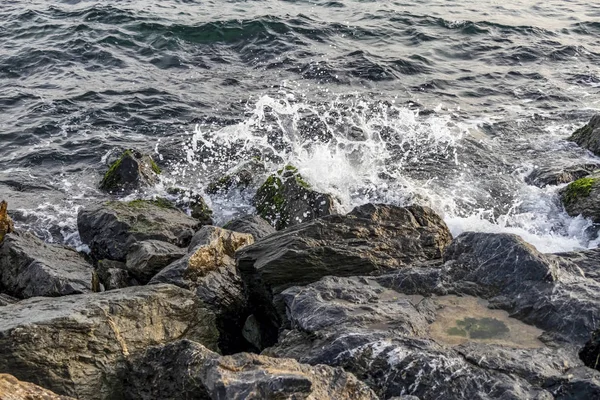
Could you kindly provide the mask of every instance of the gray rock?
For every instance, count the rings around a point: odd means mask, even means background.
[[[4,293],[20,298],[27,298],[37,296],[60,296],[91,292],[93,268],[81,255],[74,250],[63,246],[50,244],[44,242],[28,232],[7,234],[4,241],[0,246],[0,287]]]
[[[168,265],[186,255],[187,253],[186,249],[178,247],[170,243],[156,240],[148,240],[136,243],[130,248],[126,258],[126,268],[132,276],[136,278],[140,283],[145,284],[150,281],[151,278]]]
[[[262,349],[266,347],[266,344],[264,343],[262,338],[260,325],[255,316],[253,314],[249,315],[244,323],[242,330],[242,335],[249,343],[253,345],[255,349]]]
[[[214,316],[191,292],[169,285],[134,287],[92,294],[67,296],[58,298],[34,298],[0,308],[0,371],[9,371],[19,379],[31,382],[50,389],[57,393],[84,399],[106,399],[121,398],[123,387],[121,372],[129,364],[131,357],[151,346],[186,338],[200,342],[216,351],[218,337]]]
[[[593,117],[588,124],[574,132],[572,136],[568,140],[572,141],[576,143],[580,146],[589,150],[596,155],[600,155],[600,113]]]
[[[351,374],[345,372],[340,368],[332,368],[324,365],[312,366],[304,365],[289,359],[275,359],[254,354],[241,353],[230,356],[220,356],[201,345],[190,341],[184,340],[164,346],[149,348],[146,353],[132,364],[125,393],[125,399],[147,400],[154,399],[229,399],[234,400],[253,399],[294,400],[298,399],[315,400],[377,400],[376,395]]]
[[[586,366],[600,371],[600,328],[591,334],[591,338],[579,352],[579,356]]]
[[[112,201],[94,205],[79,211],[77,222],[78,228],[82,241],[90,247],[92,256],[98,259],[110,259],[123,262],[132,245],[140,241],[152,239],[168,242],[181,247],[187,246],[193,235],[201,226],[200,222],[188,216],[181,211],[170,206],[162,201],[154,201],[137,200],[130,202]]]
[[[181,208],[192,216],[192,218],[196,219],[203,225],[213,225],[213,212],[209,207],[203,197],[198,193],[192,191],[179,188],[169,188],[167,191],[176,197],[174,201],[177,206]]]
[[[247,289],[252,312],[263,327],[263,340],[270,345],[276,341],[280,320],[273,304],[273,296],[291,286],[308,284],[328,275],[345,276],[376,274],[404,267],[411,264],[441,262],[442,251],[450,243],[451,235],[444,221],[430,209],[416,205],[404,208],[394,206],[368,204],[356,208],[346,216],[332,215],[289,228],[276,234],[271,235],[252,245],[240,250],[236,256],[239,269]]]
[[[551,185],[557,185],[571,182],[589,175],[600,168],[600,164],[583,164],[562,168],[544,168],[535,170],[524,179],[526,183],[542,188]]]
[[[316,218],[336,213],[336,203],[331,195],[318,192],[311,188],[309,184],[305,182],[295,167],[287,166],[268,178],[258,190],[254,199],[254,204],[258,214],[276,228],[281,229],[315,219]]]
[[[7,306],[5,305],[13,304],[19,301],[20,300],[16,298],[5,294],[0,293],[0,306]]]
[[[206,187],[206,193],[211,194],[224,194],[234,189],[242,191],[248,187],[256,183],[257,178],[267,172],[263,161],[255,159],[251,159],[235,167],[217,179],[212,180]]]
[[[109,168],[100,184],[101,189],[111,193],[126,193],[152,186],[159,182],[158,175],[161,171],[151,157],[134,150],[126,150]]]
[[[110,260],[100,260],[96,269],[99,279],[105,290],[111,290],[123,288],[131,286],[140,285],[137,281],[131,277],[129,273],[126,269],[126,264],[121,262]]]
[[[276,232],[276,229],[265,220],[259,216],[252,216],[248,215],[248,216],[241,217],[230,221],[223,226],[222,228],[243,233],[248,233],[252,235],[256,241]]]
[[[562,189],[559,193],[563,204],[568,214],[572,216],[576,216],[581,215],[592,220],[594,223],[600,223],[600,172],[596,172],[586,177],[578,179]]]
[[[247,345],[241,336],[242,326],[248,314],[243,284],[235,265],[234,256],[235,251],[248,244],[253,243],[253,237],[248,234],[235,232],[212,226],[204,226],[196,233],[190,245],[190,253],[166,267],[153,277],[149,284],[170,283],[191,290],[213,310],[217,317],[217,324],[221,333],[220,349],[225,353],[230,353],[246,349]]]
[[[366,383],[382,398],[406,395],[414,395],[421,399],[553,399],[553,393],[560,383],[566,387],[578,380],[586,386],[585,394],[596,393],[600,386],[600,373],[594,374],[581,370],[582,364],[572,348],[548,347],[537,338],[542,331],[509,317],[506,312],[488,309],[478,298],[453,296],[425,297],[404,294],[388,287],[393,280],[379,278],[350,278],[328,277],[305,287],[290,287],[280,295],[284,304],[288,330],[284,331],[276,345],[264,351],[263,355],[294,358],[302,363],[327,365],[344,368]],[[465,332],[456,332],[464,328]]]
[[[60,396],[50,391],[31,383],[20,381],[13,376],[8,374],[0,374],[0,399],[7,400],[74,400],[73,398],[65,396]]]

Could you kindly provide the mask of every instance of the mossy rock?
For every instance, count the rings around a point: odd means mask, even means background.
[[[588,177],[581,178],[571,183],[560,191],[561,200],[568,214],[574,217],[580,215],[584,217],[592,219],[593,222],[600,223],[600,173],[596,172]]]
[[[206,188],[206,193],[211,194],[223,194],[233,189],[237,189],[244,190],[253,184],[255,177],[266,172],[264,163],[259,159],[254,158],[235,168],[223,176],[209,183]]]
[[[600,156],[600,113],[591,118],[589,123],[574,132],[568,140],[576,143],[580,146],[589,150],[596,155]]]
[[[128,192],[155,185],[158,181],[158,176],[162,171],[151,157],[134,150],[126,150],[109,168],[100,184],[101,189],[112,193],[119,192]]]
[[[288,165],[268,177],[257,191],[254,202],[258,215],[266,220],[277,229],[281,229],[327,215],[335,213],[334,201],[332,196],[313,190],[294,166]]]
[[[577,180],[573,182],[568,185],[563,193],[563,201],[565,205],[567,205],[577,201],[578,198],[585,197],[589,197],[593,184],[597,182],[598,178],[585,177]]]
[[[213,225],[213,212],[207,204],[203,197],[200,194],[191,192],[181,188],[171,188],[167,190],[169,194],[176,196],[175,203],[179,208],[189,212],[191,216],[199,221],[204,225]]]

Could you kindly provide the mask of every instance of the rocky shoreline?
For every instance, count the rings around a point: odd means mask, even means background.
[[[4,202],[0,214],[0,398],[21,399],[588,399],[600,398],[600,255],[599,249],[544,255],[516,235],[467,232],[453,238],[442,218],[428,207],[416,204],[405,207],[382,204],[365,204],[344,215],[339,214],[335,197],[313,190],[292,165],[272,173],[255,193],[256,215],[244,216],[219,227],[212,225],[212,213],[201,197],[173,187],[170,199],[119,201],[120,197],[158,182],[160,170],[150,157],[128,149],[109,169],[99,186],[116,199],[80,209],[76,223],[82,240],[89,248],[89,255],[42,241],[27,231],[15,230]],[[559,193],[567,212],[600,222],[600,174],[597,165],[587,164],[565,170],[536,170],[526,179],[536,186],[567,184]],[[250,185],[263,166],[258,158],[208,186],[207,191],[225,191]],[[571,140],[600,156],[600,114],[573,135]]]

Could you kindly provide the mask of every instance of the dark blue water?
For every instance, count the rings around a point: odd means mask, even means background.
[[[74,219],[78,207],[108,197],[95,189],[109,160],[122,149],[133,147],[153,154],[167,173],[162,185],[138,197],[160,195],[169,186],[178,185],[201,192],[206,182],[254,154],[269,154],[273,166],[292,161],[315,187],[335,193],[345,208],[367,201],[410,202],[425,201],[442,214],[455,233],[468,229],[517,232],[546,252],[597,245],[582,234],[589,221],[567,217],[557,200],[556,186],[542,190],[524,184],[524,176],[536,166],[571,165],[598,159],[564,140],[575,127],[585,122],[600,106],[600,4],[582,1],[466,0],[380,1],[1,1],[0,10],[0,197],[7,198],[20,228],[31,229],[49,241],[79,244]],[[220,223],[239,212],[251,212],[248,194],[210,198]]]

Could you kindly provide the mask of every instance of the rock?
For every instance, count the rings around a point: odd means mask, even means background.
[[[600,371],[600,328],[593,332],[590,339],[581,350],[579,353],[580,358],[586,366]]]
[[[121,398],[123,387],[120,374],[127,366],[131,357],[151,346],[186,338],[200,342],[216,351],[218,337],[213,314],[189,291],[170,285],[156,285],[122,289],[92,294],[67,296],[58,298],[38,298],[25,300],[16,304],[0,307],[0,371],[10,371],[19,379],[32,382],[62,394],[84,399],[104,399]]]
[[[232,231],[251,234],[256,242],[257,241],[273,233],[277,232],[275,228],[262,218],[258,216],[253,216],[250,215],[242,217],[230,221],[223,226],[224,229],[227,229]]]
[[[5,294],[0,293],[0,306],[7,306],[5,305],[13,304],[19,301],[20,300],[16,298]]]
[[[559,192],[565,209],[569,215],[574,216],[582,215],[596,223],[600,223],[600,173],[593,174],[579,179],[571,183]]]
[[[312,366],[304,365],[290,359],[278,359],[246,353],[241,353],[230,356],[220,356],[201,345],[187,340],[183,340],[164,346],[159,346],[148,349],[144,355],[134,363],[129,372],[129,378],[125,394],[126,399],[146,400],[155,399],[263,399],[350,400],[377,399],[374,393],[352,375],[339,368],[333,368],[322,365]]]
[[[182,247],[187,246],[193,235],[200,227],[201,223],[175,208],[163,200],[137,200],[129,202],[110,201],[79,210],[77,222],[78,228],[82,241],[90,247],[92,256],[97,259],[110,259],[118,261],[125,261],[131,246],[137,242],[152,239],[167,242]]]
[[[414,264],[441,262],[442,251],[450,243],[451,235],[444,221],[430,209],[415,205],[405,208],[387,205],[368,204],[356,208],[346,216],[332,215],[286,229],[241,250],[237,253],[238,267],[248,291],[251,311],[264,328],[263,340],[270,345],[276,341],[280,321],[273,304],[273,296],[291,286],[308,284],[328,275],[345,276],[377,274]]]
[[[220,348],[225,354],[245,350],[247,346],[241,335],[243,324],[248,314],[243,284],[235,265],[234,253],[243,246],[253,243],[253,237],[248,234],[234,232],[212,226],[205,226],[196,233],[191,242],[189,252],[186,256],[169,265],[152,278],[148,284],[169,283],[191,290],[213,310],[217,317],[217,324],[221,333]]]
[[[176,196],[175,203],[178,207],[189,213],[192,217],[196,219],[203,225],[212,225],[213,221],[212,216],[213,212],[206,203],[203,197],[197,193],[179,188],[171,188],[167,191],[171,194]]]
[[[568,140],[576,143],[580,146],[589,150],[596,155],[600,155],[600,113],[592,117],[592,118],[588,124],[574,132],[572,136]]]
[[[254,199],[254,204],[259,215],[279,230],[324,216],[336,213],[335,202],[332,196],[315,191],[310,186],[301,176],[295,167],[287,166],[268,178],[258,190]]]
[[[72,397],[60,396],[50,391],[31,383],[20,381],[11,375],[2,373],[0,376],[0,399],[5,400],[74,400]]]
[[[488,309],[486,302],[477,297],[448,295],[423,297],[401,293],[393,288],[393,284],[402,284],[403,273],[415,269],[401,270],[388,276],[355,278],[327,277],[306,287],[295,287],[285,290],[281,295],[288,330],[283,332],[277,345],[262,352],[266,356],[289,357],[310,365],[323,364],[343,368],[365,382],[382,398],[405,395],[412,395],[424,400],[439,399],[552,399],[559,382],[565,387],[572,387],[574,380],[586,385],[585,393],[596,393],[600,387],[600,373],[591,374],[580,369],[583,365],[571,347],[549,347],[539,340],[544,331],[511,318],[506,311]]]
[[[60,296],[91,292],[93,267],[82,256],[74,250],[63,246],[50,244],[44,242],[28,232],[7,234],[4,241],[0,246],[0,287],[5,293],[18,298],[27,298],[37,296]]]
[[[565,169],[551,168],[539,169],[535,170],[524,179],[526,183],[542,188],[551,185],[558,185],[571,182],[589,175],[600,168],[600,164],[583,164],[581,165],[577,165],[564,168]]]
[[[7,210],[8,205],[6,201],[2,201],[0,204],[0,244],[3,242],[5,235],[9,233],[14,232],[14,224],[10,216],[8,215]]]
[[[136,280],[132,278],[126,268],[126,264],[121,262],[109,260],[99,260],[96,271],[98,275],[99,281],[104,287],[105,290],[111,290],[123,288],[131,286],[140,285]]]
[[[158,176],[161,172],[159,168],[150,156],[146,155],[134,150],[127,150],[109,168],[100,184],[100,188],[105,191],[112,193],[125,192],[131,192],[155,185],[159,181]]]
[[[177,260],[185,256],[187,253],[186,249],[178,247],[170,243],[156,240],[148,240],[136,243],[130,248],[126,258],[126,268],[132,276],[141,283],[145,284],[149,282],[151,278],[168,265]]]
[[[253,345],[255,349],[262,349],[267,347],[262,338],[260,325],[255,316],[253,314],[249,315],[244,324],[242,330],[242,335],[249,343]]]
[[[264,163],[258,159],[252,159],[235,167],[223,175],[219,178],[214,180],[207,185],[206,189],[206,193],[211,194],[223,194],[234,189],[244,190],[255,182],[257,176],[260,176],[266,172]]]

